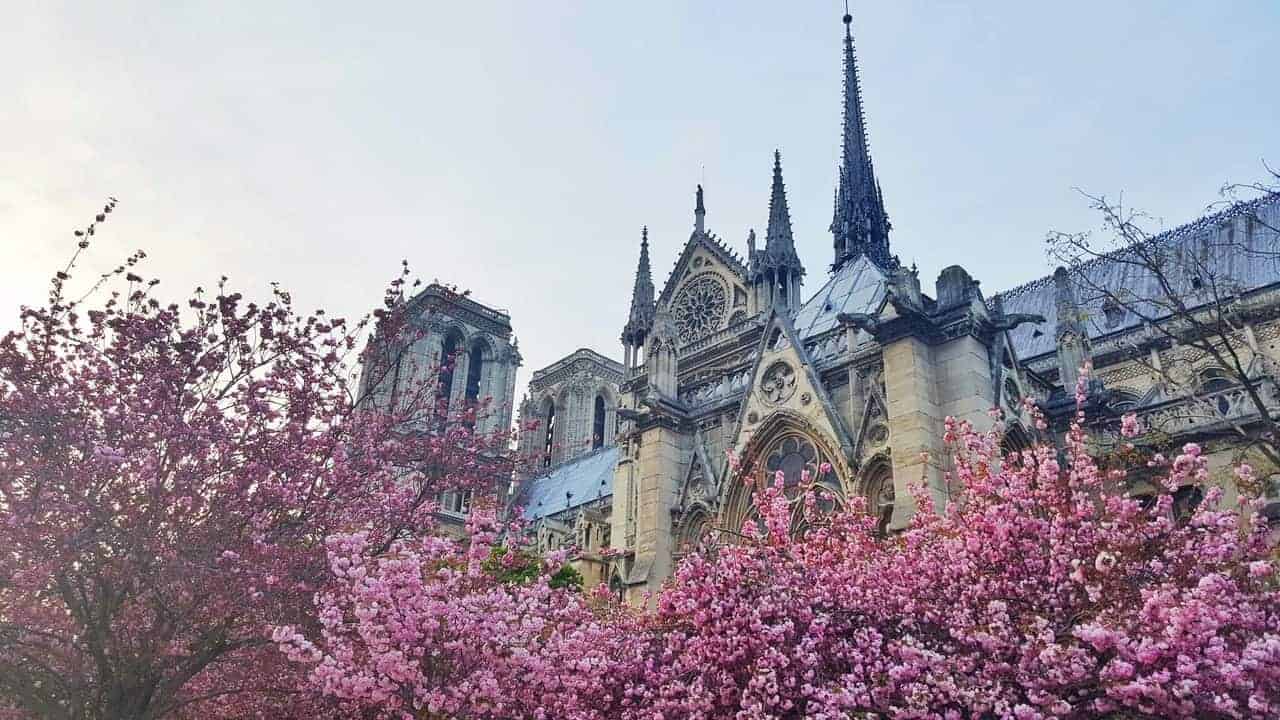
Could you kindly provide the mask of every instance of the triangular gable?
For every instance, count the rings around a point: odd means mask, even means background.
[[[694,478],[701,478],[701,482],[705,484],[705,499],[710,502],[714,502],[718,495],[718,478],[714,465],[710,462],[701,430],[695,430],[693,440],[693,453],[679,489],[680,500],[675,506],[684,512],[693,503],[699,501],[697,490],[694,486]]]
[[[864,389],[865,404],[857,426],[853,457],[862,460],[887,445],[888,413],[888,405],[880,390],[878,382],[874,382],[869,378]]]
[[[747,285],[747,269],[740,259],[715,236],[707,232],[699,232],[694,230],[668,276],[657,302],[659,306],[665,305],[682,279],[692,270],[691,265],[700,248],[708,256],[725,268],[743,285]]]
[[[796,423],[827,435],[837,447],[829,448],[835,462],[843,466],[842,475],[851,475],[854,448],[850,433],[822,384],[813,364],[792,325],[788,313],[775,305],[767,317],[751,373],[752,381],[742,401],[732,436],[735,453],[742,457],[759,431],[771,429],[777,422],[770,419],[781,415],[785,422]],[[725,485],[722,479],[721,486],[723,492]]]

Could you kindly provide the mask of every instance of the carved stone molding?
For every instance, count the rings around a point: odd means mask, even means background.
[[[767,368],[761,379],[760,386],[761,394],[768,403],[776,405],[787,402],[795,393],[797,380],[795,370],[787,362],[779,360]]]

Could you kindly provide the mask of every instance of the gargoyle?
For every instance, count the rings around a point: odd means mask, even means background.
[[[1046,322],[1046,318],[1040,314],[1026,313],[1009,313],[991,317],[990,321],[994,329],[1000,331],[1006,331],[1011,330],[1020,325],[1028,323],[1041,324]]]
[[[873,335],[879,324],[878,318],[874,315],[866,313],[839,313],[836,317],[837,322],[842,326],[847,327],[851,326],[857,329],[863,330]]]
[[[618,416],[624,420],[631,421],[639,420],[651,414],[650,408],[646,407],[642,409],[632,409],[623,407],[619,407],[616,412]]]

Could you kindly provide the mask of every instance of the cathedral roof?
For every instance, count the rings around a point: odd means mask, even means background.
[[[836,269],[828,281],[797,311],[793,323],[797,333],[803,338],[809,338],[838,328],[837,315],[841,313],[876,313],[885,297],[886,279],[885,271],[864,255],[851,262],[846,263]]]
[[[1280,235],[1260,224],[1252,233],[1238,229],[1236,244],[1250,249],[1212,252],[1207,259],[1210,272],[1220,279],[1229,279],[1242,291],[1256,290],[1280,282]],[[991,297],[988,304],[993,306],[998,299],[1006,313],[1037,313],[1048,319],[1045,323],[1020,325],[1009,332],[1017,356],[1024,361],[1055,352],[1056,323],[1055,286],[1052,276],[1046,276]],[[1153,237],[1148,242],[1200,252],[1211,247],[1219,233],[1239,218],[1256,215],[1273,227],[1280,226],[1280,195],[1270,195],[1225,209]],[[1077,272],[1086,273],[1088,287],[1125,288],[1137,299],[1164,297],[1155,278],[1136,263],[1123,261],[1123,249],[1115,253],[1091,260],[1070,271],[1075,279]],[[1103,297],[1091,297],[1086,288],[1077,287],[1078,306],[1088,315],[1086,325],[1091,339],[1135,329],[1143,320],[1135,313],[1112,307],[1109,318]],[[1147,317],[1162,317],[1166,315],[1153,305],[1148,308],[1135,303],[1134,308]],[[1178,291],[1191,298],[1197,294],[1191,277],[1181,279],[1187,284]]]
[[[554,468],[546,474],[532,479],[526,483],[519,503],[523,508],[523,516],[526,521],[535,521],[612,495],[613,476],[621,451],[618,446],[606,446]]]

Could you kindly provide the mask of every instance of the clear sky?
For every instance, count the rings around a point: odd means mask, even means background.
[[[72,234],[110,194],[121,201],[77,280],[141,247],[171,300],[224,274],[248,295],[263,297],[271,280],[290,288],[298,305],[355,316],[372,307],[405,258],[420,275],[471,289],[476,300],[510,310],[529,372],[583,345],[618,358],[642,224],[649,225],[659,288],[691,229],[694,184],[705,183],[709,228],[742,251],[749,227],[764,233],[773,149],[781,150],[797,245],[808,270],[806,293],[820,286],[831,258],[828,226],[839,146],[842,8],[838,2],[463,2],[71,3],[0,0],[0,251],[0,330],[13,327],[18,305],[42,299],[48,277],[73,249]],[[948,264],[963,264],[990,294],[1046,273],[1045,232],[1090,229],[1097,221],[1073,188],[1116,194],[1174,226],[1199,216],[1225,182],[1259,180],[1264,159],[1280,166],[1280,97],[1276,77],[1280,6],[1276,0],[1078,0],[1074,2],[857,0],[852,7],[872,152],[894,229],[890,242],[905,262],[918,262],[925,289]]]

